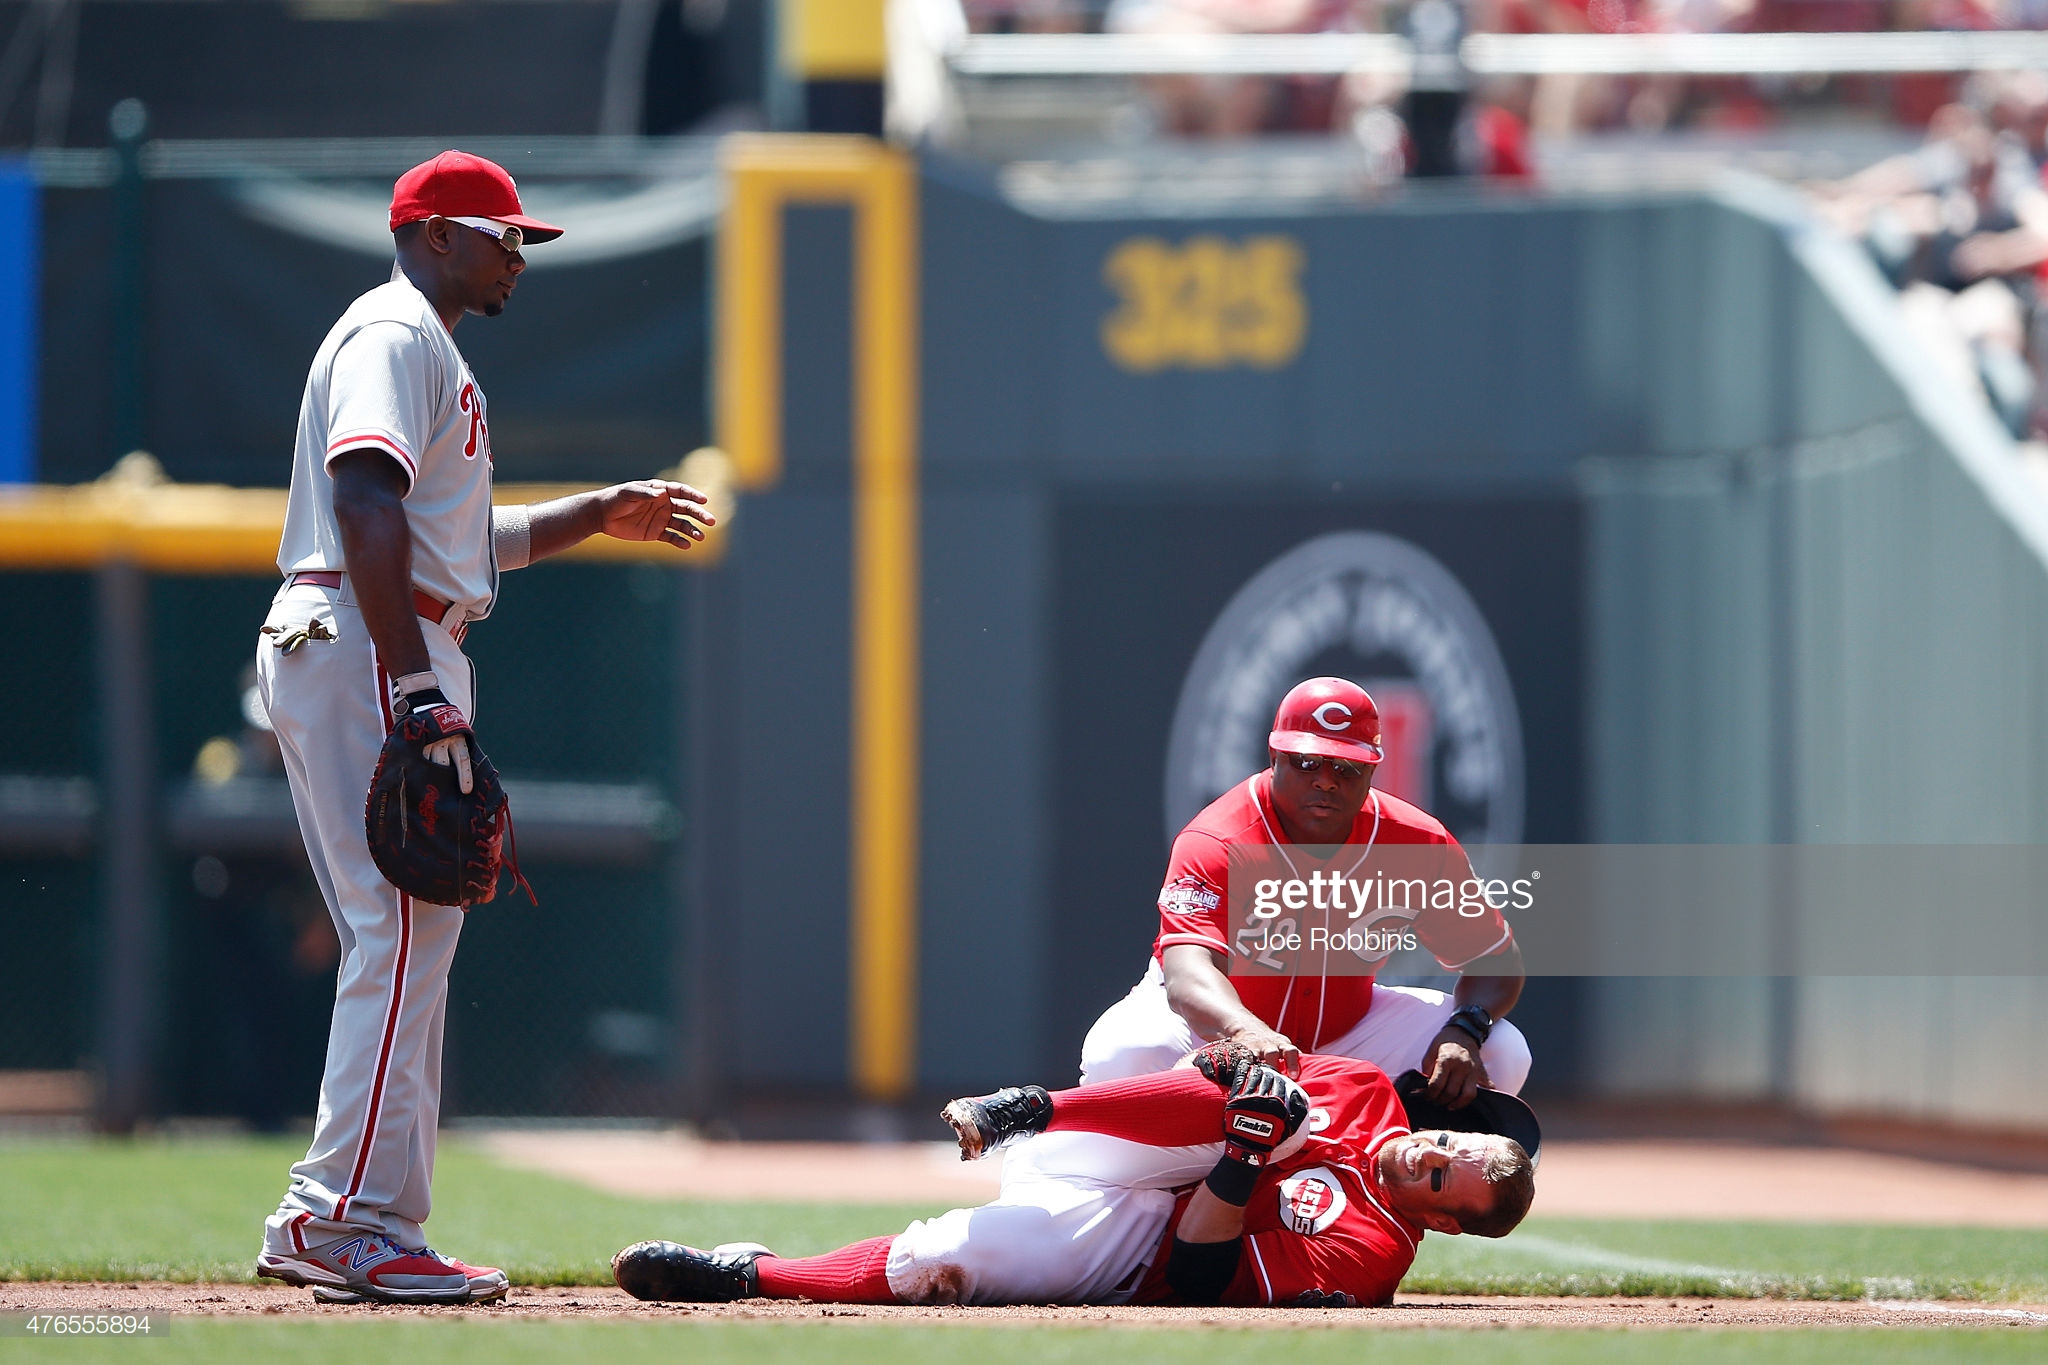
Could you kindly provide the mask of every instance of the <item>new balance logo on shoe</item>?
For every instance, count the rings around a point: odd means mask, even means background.
[[[360,1271],[367,1270],[376,1265],[405,1254],[395,1243],[385,1238],[365,1236],[355,1238],[333,1247],[325,1253],[343,1266]]]

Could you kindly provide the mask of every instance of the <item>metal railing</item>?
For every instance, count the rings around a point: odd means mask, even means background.
[[[2048,33],[1931,31],[1746,33],[1468,34],[1454,48],[1418,53],[1407,37],[1383,33],[1246,34],[974,33],[958,0],[890,0],[889,129],[898,138],[949,140],[964,128],[963,87],[1021,78],[1123,80],[1161,76],[1260,76],[1377,74],[1438,86],[1491,77],[1578,74],[1621,76],[1814,77],[2048,69]]]
[[[137,131],[136,170],[146,180],[213,179],[273,175],[315,178],[358,178],[384,181],[448,148],[450,138],[292,139],[143,139]],[[716,179],[718,137],[559,136],[487,137],[460,138],[461,146],[512,168],[522,177],[568,178]],[[95,189],[114,185],[120,170],[118,146],[90,148],[34,148],[24,155],[38,182],[52,188]]]
[[[1827,75],[2048,69],[2048,32],[1883,32],[1877,33],[1575,34],[1471,34],[1461,43],[1462,64],[1475,75],[1609,74],[1614,75]],[[1407,73],[1415,57],[1407,39],[1387,34],[1324,33],[1275,35],[975,34],[957,38],[943,53],[947,67],[958,76],[1007,77]]]
[[[652,860],[679,833],[679,814],[659,789],[647,782],[565,782],[507,777],[505,786],[518,812],[519,852],[524,856],[562,862],[606,864],[637,863]],[[304,846],[285,778],[237,777],[219,783],[195,779],[168,784],[154,809],[161,813],[160,846],[171,851],[276,855],[297,862]],[[98,784],[86,777],[0,773],[0,856],[85,856],[100,843],[104,811]]]

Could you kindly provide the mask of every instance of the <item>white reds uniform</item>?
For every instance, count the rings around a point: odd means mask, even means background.
[[[1205,1043],[1169,1005],[1159,960],[1153,959],[1137,986],[1100,1016],[1084,1039],[1080,1063],[1082,1084],[1105,1082],[1166,1069]],[[1388,986],[1374,982],[1368,1014],[1349,1029],[1315,1050],[1322,1054],[1372,1062],[1393,1075],[1419,1068],[1426,1049],[1448,1022],[1457,1004],[1449,993],[1425,988]],[[1480,1054],[1491,1087],[1515,1095],[1525,1083],[1533,1060],[1526,1038],[1509,1020],[1497,1020]]]
[[[988,1204],[912,1222],[890,1246],[886,1269],[890,1289],[908,1303],[1006,1304],[1011,1303],[1114,1304],[1133,1298],[1175,1209],[1175,1189],[1202,1181],[1222,1153],[1222,1143],[1176,1148],[1152,1147],[1086,1131],[1031,1135],[1005,1153],[1000,1194]]]
[[[890,1245],[885,1273],[891,1290],[902,1302],[979,1304],[1160,1302],[1162,1295],[1164,1236],[1177,1207],[1223,1154],[1221,1142],[1163,1148],[1087,1130],[1034,1134],[1006,1151],[1000,1196],[988,1204],[914,1222]],[[1288,1304],[1308,1290],[1344,1291],[1367,1305],[1387,1301],[1411,1263],[1423,1230],[1390,1211],[1365,1173],[1382,1142],[1409,1131],[1406,1116],[1387,1076],[1343,1058],[1306,1058],[1302,1082],[1313,1106],[1306,1124],[1275,1151],[1246,1208],[1244,1257],[1225,1303]],[[1306,1220],[1287,1215],[1305,1185],[1325,1198]]]
[[[365,1229],[387,1234],[406,1247],[424,1246],[441,1090],[440,1065],[449,968],[463,921],[461,909],[417,902],[382,879],[368,851],[364,812],[368,785],[392,719],[393,691],[345,579],[338,588],[290,581],[293,573],[345,571],[328,462],[345,450],[369,447],[385,452],[405,472],[414,586],[447,605],[441,620],[420,622],[432,665],[447,699],[473,717],[474,670],[458,644],[466,623],[489,613],[500,570],[492,536],[490,441],[484,399],[449,332],[424,296],[402,275],[360,297],[333,327],[313,360],[302,405],[286,521],[278,561],[288,580],[274,599],[256,655],[260,693],[279,742],[307,852],[340,938],[342,958],[313,1141],[265,1233],[265,1251],[287,1254]],[[308,639],[286,653],[278,643],[317,620],[332,639]]]

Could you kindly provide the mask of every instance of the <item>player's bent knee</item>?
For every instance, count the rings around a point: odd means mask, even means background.
[[[928,1305],[1005,1302],[1042,1293],[1043,1268],[1058,1265],[1061,1238],[1044,1210],[996,1203],[973,1209],[954,1210],[935,1218],[912,1223],[892,1244],[885,1271],[892,1292],[901,1302]]]
[[[1112,1007],[1085,1036],[1080,1059],[1081,1084],[1096,1084],[1168,1070],[1193,1048],[1192,1033],[1175,1016],[1168,1027],[1160,1027],[1158,1021],[1135,1017],[1135,1010],[1119,1015],[1119,1007]]]
[[[970,1287],[967,1270],[959,1260],[972,1241],[971,1210],[954,1210],[934,1219],[916,1221],[893,1240],[886,1264],[886,1276],[892,1293],[902,1302],[920,1304],[955,1304],[964,1301]]]
[[[1510,1094],[1518,1094],[1526,1083],[1532,1064],[1532,1055],[1526,1038],[1512,1022],[1503,1020],[1496,1023],[1482,1051],[1481,1058],[1492,1088]]]
[[[1127,1079],[1170,1069],[1187,1050],[1155,1045],[1151,1046],[1118,1046],[1083,1052],[1080,1068],[1080,1084],[1089,1085]]]

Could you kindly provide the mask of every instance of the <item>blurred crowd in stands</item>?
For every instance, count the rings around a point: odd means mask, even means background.
[[[1350,132],[1393,174],[1531,177],[1530,139],[1591,131],[1744,130],[1786,125],[1926,128],[1922,145],[1842,180],[1808,187],[1821,216],[1865,247],[1897,288],[1910,325],[1943,371],[1984,396],[2000,421],[2019,439],[2048,439],[2048,72],[1811,78],[1558,76],[1470,82],[1456,91],[1410,89],[1405,78],[1355,73],[1345,77],[1174,76],[1145,82],[1159,132],[1170,136],[1232,138],[1279,132]],[[1465,32],[1561,33],[2020,30],[2048,28],[2048,0],[1136,0],[964,0],[969,26],[980,32],[1101,32],[1147,34],[1405,33],[1418,50],[1450,50]]]
[[[2048,0],[963,0],[974,31],[1259,34],[1420,31],[1444,22],[1431,11],[1448,12],[1458,32],[1555,33],[1855,32],[1898,30],[2002,30],[2048,28]],[[1757,130],[1807,115],[1836,119],[1849,110],[1870,121],[1915,128],[1957,97],[1958,79],[1944,74],[1825,77],[1627,77],[1563,74],[1478,82],[1466,93],[1458,138],[1461,173],[1527,175],[1524,139],[1619,129],[1653,134],[1670,128]],[[1357,74],[1346,77],[1171,77],[1147,81],[1161,132],[1176,136],[1239,137],[1262,133],[1352,131],[1371,147],[1386,140],[1391,110],[1414,113],[1402,79]]]
[[[1844,180],[1810,187],[1823,219],[1862,243],[1896,286],[1910,325],[1936,363],[1962,384],[1981,387],[1994,412],[2017,438],[2048,436],[2048,195],[2042,173],[2048,162],[2048,73],[2030,72],[1973,75],[1964,85],[1961,99],[1935,110],[1920,148],[1880,162]]]

